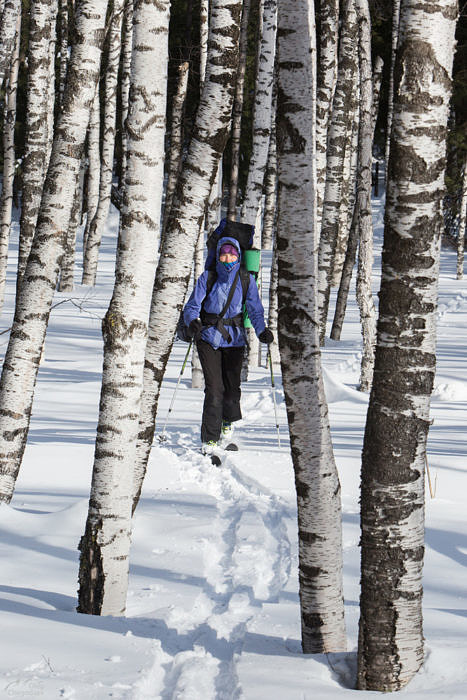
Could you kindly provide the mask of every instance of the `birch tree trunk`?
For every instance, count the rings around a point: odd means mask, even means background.
[[[49,138],[49,114],[50,108],[48,104],[50,71],[49,61],[50,57],[49,47],[52,42],[54,0],[33,0],[31,4],[29,32],[26,127],[25,150],[22,166],[23,173],[22,178],[23,182],[18,261],[17,291],[22,279],[31,247],[38,216],[44,182],[48,166]]]
[[[277,96],[274,89],[271,116],[271,127],[268,156],[265,184],[265,196],[263,220],[261,246],[262,251],[273,247],[273,241],[275,237],[275,229],[277,202],[277,161],[276,128]]]
[[[173,196],[181,167],[183,135],[183,118],[188,82],[189,62],[184,62],[179,67],[177,91],[172,103],[172,120],[169,152],[168,175],[165,194],[165,199],[162,231],[166,227],[172,204]]]
[[[252,151],[245,195],[241,212],[241,222],[256,225],[261,205],[263,190],[263,184],[267,163],[271,121],[272,94],[274,79],[274,66],[276,43],[277,19],[277,0],[260,0],[260,40],[255,88],[255,95]],[[255,231],[255,247],[261,246],[260,231]]]
[[[240,152],[241,123],[244,99],[244,87],[247,53],[248,26],[250,7],[250,0],[243,0],[243,7],[240,31],[239,48],[239,61],[236,79],[236,88],[232,118],[231,151],[231,165],[229,189],[229,195],[227,215],[227,219],[234,221],[236,220],[239,167]]]
[[[76,27],[63,108],[58,120],[51,159],[44,188],[35,236],[16,304],[15,315],[0,382],[0,501],[10,502],[26,442],[38,368],[43,349],[48,320],[59,269],[59,262],[63,252],[63,241],[68,227],[90,111],[99,72],[105,22],[106,0],[81,0],[76,16]]]
[[[338,55],[339,5],[339,0],[320,0],[319,4],[320,22],[320,29],[318,37],[317,95],[316,112],[316,130],[317,182],[317,215],[318,231],[320,231],[325,187],[328,132],[329,123],[337,77]]]
[[[93,99],[89,122],[87,137],[87,157],[88,167],[87,186],[86,209],[86,222],[83,237],[83,255],[85,254],[88,236],[91,225],[97,209],[99,198],[99,188],[101,164],[99,143],[100,141],[100,104],[99,85],[97,85]]]
[[[276,241],[276,237],[274,243],[273,254],[270,277],[269,298],[268,321],[268,326],[274,336],[274,340],[270,347],[271,354],[273,365],[280,365],[280,358],[278,340],[278,255]]]
[[[137,451],[134,506],[138,500],[153,439],[160,387],[172,345],[175,329],[190,278],[194,249],[210,193],[229,131],[238,58],[238,46],[241,6],[241,0],[212,0],[207,72],[192,138],[186,160],[179,179],[159,261],[153,293],[145,364],[144,385],[140,418],[140,429]]]
[[[95,286],[99,251],[104,226],[108,217],[111,194],[115,140],[117,84],[121,47],[121,29],[124,0],[113,0],[113,14],[110,29],[109,49],[105,80],[105,97],[103,127],[103,135],[99,191],[99,201],[86,238],[86,248],[84,254],[82,285]]]
[[[121,119],[120,123],[122,156],[121,154],[120,185],[121,188],[125,180],[128,143],[126,127],[126,121],[129,109],[129,95],[131,75],[131,64],[133,36],[133,0],[125,0],[124,7],[122,34],[121,83]]]
[[[60,278],[58,289],[61,292],[69,292],[73,291],[74,283],[74,272],[76,252],[76,235],[80,220],[81,205],[83,192],[83,182],[84,176],[83,169],[84,165],[82,164],[76,187],[74,199],[67,233],[64,245],[64,252],[61,263]]]
[[[392,24],[391,47],[391,62],[389,79],[388,98],[388,106],[386,132],[385,153],[385,182],[387,185],[388,179],[388,169],[391,134],[393,114],[394,92],[394,74],[396,54],[398,42],[399,32],[400,12],[401,0],[392,0]]]
[[[320,323],[320,343],[324,344],[335,248],[337,238],[345,151],[345,136],[351,111],[357,73],[358,56],[355,47],[357,39],[357,26],[354,0],[345,0],[340,44],[338,73],[329,128],[327,158],[326,179],[321,230],[319,242],[318,271],[318,304]]]
[[[207,60],[208,48],[209,22],[209,0],[200,0],[200,93],[202,93],[202,88],[205,80]]]
[[[63,102],[66,80],[68,57],[68,0],[59,0],[60,38],[60,52],[59,75],[59,104],[61,108]]]
[[[15,150],[14,137],[16,118],[16,102],[18,81],[19,59],[21,28],[21,14],[18,14],[16,22],[16,32],[9,70],[8,81],[5,92],[5,106],[3,126],[3,174],[0,204],[0,314],[3,307],[8,259],[8,252],[12,214],[13,192],[13,184],[15,172]]]
[[[457,246],[457,279],[463,279],[464,255],[464,249],[467,209],[467,156],[464,165],[464,172],[462,184],[462,194],[460,208],[460,216]]]
[[[338,652],[346,649],[343,597],[340,486],[334,459],[321,369],[317,320],[317,254],[315,143],[315,119],[316,51],[313,3],[308,0],[282,0],[279,4],[279,82],[277,131],[279,188],[278,229],[277,234],[279,273],[279,337],[282,371],[297,492],[299,541],[299,577],[303,652],[308,653]]]
[[[373,89],[372,112],[372,131],[374,137],[374,135],[379,108],[380,92],[381,87],[384,64],[383,60],[380,56],[376,56],[373,73],[373,83],[372,81]]]
[[[390,154],[375,370],[367,418],[362,459],[361,508],[362,547],[360,617],[358,660],[358,687],[363,690],[394,691],[405,686],[423,663],[422,598],[422,573],[424,546],[424,478],[430,401],[435,371],[437,287],[441,232],[443,227],[442,204],[446,147],[446,139],[457,6],[456,0],[422,3],[417,0],[404,0],[400,19],[400,37],[396,60],[394,114]]]
[[[164,147],[168,52],[169,0],[159,0],[155,3],[144,0],[135,0],[130,98],[130,109],[127,121],[128,139],[128,160],[118,250],[115,285],[109,308],[103,322],[104,354],[103,376],[90,500],[85,532],[80,543],[79,612],[106,615],[120,615],[124,613],[126,602],[133,488],[133,475],[151,292],[154,283],[164,172]]]
[[[9,67],[11,60],[12,52],[14,49],[16,32],[17,20],[21,13],[21,0],[5,0],[2,10],[0,29],[0,85],[2,84],[5,77],[8,73]]]
[[[357,182],[359,241],[359,251],[357,281],[357,300],[359,308],[363,340],[362,356],[359,389],[364,392],[369,392],[372,382],[376,336],[376,312],[371,288],[373,265],[373,230],[371,200],[372,148],[373,139],[372,118],[372,81],[371,42],[371,24],[368,0],[356,0],[359,30],[359,37],[360,99],[360,118],[358,172]]]

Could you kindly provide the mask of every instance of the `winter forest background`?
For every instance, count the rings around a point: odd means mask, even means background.
[[[3,635],[0,698],[334,698],[360,691],[369,696],[392,690],[415,697],[465,697],[467,682],[465,471],[467,288],[463,274],[467,192],[466,9],[452,0],[320,0],[80,0],[0,0],[0,122],[1,126],[0,279],[2,373],[0,383],[0,611]],[[206,240],[223,217],[256,225],[254,246],[262,251],[258,282],[274,342],[269,359],[251,332],[245,365],[238,453],[227,454],[217,469],[198,451],[203,382],[196,352],[173,337],[185,296],[204,267]]]

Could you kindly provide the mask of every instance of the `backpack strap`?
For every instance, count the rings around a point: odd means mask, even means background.
[[[201,310],[201,318],[203,325],[211,326],[215,326],[225,340],[230,343],[232,339],[229,333],[225,327],[227,325],[240,325],[243,316],[240,314],[233,318],[224,320],[224,316],[230,305],[235,291],[240,273],[240,267],[236,273],[228,294],[226,301],[222,310],[219,314],[209,314],[204,311],[204,309]],[[208,287],[209,277],[208,275],[207,287]]]
[[[245,268],[241,266],[240,268],[240,272],[242,288],[242,303],[245,304],[245,302],[249,287],[250,283],[250,274]]]

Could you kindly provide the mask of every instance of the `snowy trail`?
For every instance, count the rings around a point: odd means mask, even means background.
[[[216,512],[212,536],[204,541],[203,562],[204,587],[196,602],[197,614],[193,616],[194,627],[185,638],[185,648],[178,651],[173,658],[156,648],[154,663],[135,688],[132,699],[139,700],[147,696],[144,689],[158,681],[158,696],[164,699],[216,697],[222,700],[244,697],[237,671],[237,663],[241,655],[248,624],[261,610],[264,603],[274,601],[289,579],[291,562],[290,545],[284,520],[289,514],[288,506],[254,480],[246,478],[236,466],[234,457],[227,457],[221,468],[214,467],[207,458],[190,450],[180,461],[180,480],[186,485],[194,484],[216,500]],[[165,669],[164,678],[156,671],[162,661]]]

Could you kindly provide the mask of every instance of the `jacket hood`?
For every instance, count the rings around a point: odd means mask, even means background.
[[[216,262],[219,262],[219,257],[220,249],[223,245],[227,243],[233,245],[236,249],[238,253],[238,261],[241,262],[241,250],[239,242],[235,239],[230,237],[223,237],[218,240],[216,251]]]

